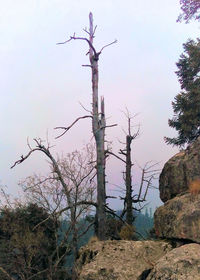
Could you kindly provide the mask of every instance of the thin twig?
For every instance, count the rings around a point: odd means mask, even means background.
[[[80,102],[79,101],[80,106],[86,111],[90,113],[92,116],[92,112],[84,107],[82,103]]]
[[[109,46],[115,43],[117,43],[117,42],[116,38],[114,41],[102,47],[102,48],[99,53],[101,53],[103,50],[104,49]]]
[[[11,276],[10,276],[6,270],[2,267],[0,267],[0,270],[11,280],[16,280]]]

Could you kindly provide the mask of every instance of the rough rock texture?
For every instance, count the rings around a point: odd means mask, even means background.
[[[146,279],[142,277],[148,274],[150,270],[157,261],[169,251],[172,249],[171,245],[169,243],[162,241],[124,241],[97,241],[89,244],[80,249],[79,257],[76,263],[79,271],[79,280],[139,280]]]
[[[173,199],[168,201],[162,206],[157,209],[154,215],[154,225],[155,231],[157,236],[163,238],[178,239],[182,239],[191,240],[195,242],[200,243],[200,194],[195,195],[188,193],[178,196]]]
[[[174,156],[165,164],[163,169],[160,175],[159,183],[160,195],[161,200],[164,202],[175,197],[175,196],[188,190],[189,189],[189,185],[192,181],[200,178],[200,137],[185,150],[179,153]]]
[[[159,260],[150,273],[146,279],[147,280],[199,280],[200,278],[200,244],[188,244],[175,249],[169,252]]]

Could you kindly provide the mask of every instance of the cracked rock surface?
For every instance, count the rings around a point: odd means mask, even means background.
[[[145,279],[145,277],[153,267],[158,260],[168,252],[172,249],[171,245],[164,241],[127,241],[123,240],[119,241],[113,241],[96,241],[87,245],[80,249],[79,257],[76,263],[79,271],[79,280],[134,280]]]
[[[147,277],[146,280],[200,280],[200,244],[191,243],[174,249],[169,252],[158,261],[150,273]]]

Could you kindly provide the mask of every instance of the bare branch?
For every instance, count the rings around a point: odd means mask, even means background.
[[[88,232],[88,231],[95,223],[96,222],[91,222],[93,223],[90,223],[87,227],[78,237],[78,239],[79,239]]]
[[[94,132],[96,133],[100,131],[100,130],[104,130],[104,129],[109,127],[113,127],[117,126],[117,124],[113,124],[113,125],[99,126],[99,128]],[[105,142],[105,141],[104,140],[104,142]]]
[[[89,36],[90,34],[90,32],[86,30],[88,29],[86,28],[84,28],[83,31],[87,33]]]
[[[75,32],[72,37],[71,35],[70,38],[71,39],[65,40],[67,41],[57,43],[57,45],[64,44],[65,44],[71,41],[73,37],[75,37]]]
[[[75,120],[70,126],[66,127],[56,127],[53,129],[61,129],[65,130],[63,133],[56,137],[54,138],[56,139],[60,138],[62,136],[72,127],[73,127],[73,125],[77,123],[79,120],[87,118],[94,118],[90,115],[85,115],[87,116],[80,117]]]
[[[120,192],[125,190],[123,189],[124,188],[118,185],[113,183],[109,183],[109,184],[114,186],[118,188],[119,190],[120,188]],[[118,190],[113,190],[116,191]]]
[[[85,65],[81,65],[84,67],[88,67],[92,68],[92,66],[87,64]]]
[[[76,206],[76,207],[82,205],[84,205],[93,206],[97,208],[98,207],[97,203],[96,203],[92,201],[80,201],[76,203]],[[71,205],[71,206],[66,207],[55,213],[55,215],[61,215],[62,213],[67,211],[68,210],[69,210],[75,206],[75,205]]]
[[[106,196],[106,200],[108,198],[113,199],[117,199],[117,197],[115,196]]]
[[[120,149],[119,154],[121,154],[125,156],[128,154],[123,151],[126,151],[126,149],[122,150],[123,149]]]
[[[90,36],[91,35],[89,31],[88,32],[87,28],[84,28],[83,31],[85,32]],[[97,27],[97,25],[96,25],[92,34],[93,39],[94,37],[94,35],[96,31]]]
[[[47,269],[43,269],[45,270],[40,271],[33,275],[27,278],[27,280],[29,280],[33,279],[37,276],[38,276],[43,273],[49,270]]]
[[[116,124],[112,124],[114,125],[107,125],[103,127],[100,128],[103,128],[114,127],[118,125]]]
[[[32,150],[32,146],[31,148],[29,141],[29,138],[27,136],[27,146],[28,146],[30,150]]]
[[[92,117],[92,112],[84,107],[82,103],[80,102],[79,101],[80,106],[86,111],[90,113]]]
[[[140,186],[139,190],[138,199],[139,201],[141,196],[141,195],[144,182],[144,176],[145,172],[144,174],[145,170],[146,169],[142,169],[142,174]]]
[[[57,43],[57,45],[64,44],[65,44],[71,41],[72,40],[81,40],[86,41],[91,49],[93,50],[95,58],[98,59],[99,55],[99,53],[97,53],[92,43],[91,42],[91,41],[84,37],[76,37],[75,34],[74,32],[74,35],[69,37],[71,38],[63,42],[59,43]]]
[[[102,47],[99,53],[100,53],[107,47],[118,42],[117,41],[116,38],[114,41]]]
[[[15,167],[16,165],[20,164],[28,158],[32,153],[36,151],[40,151],[40,148],[34,148],[36,149],[32,149],[26,156],[21,155],[21,159],[15,162],[11,167],[11,169]]]
[[[126,162],[126,161],[112,152],[111,152],[107,150],[106,153],[114,156],[118,159],[124,162],[125,164]]]
[[[124,224],[128,224],[118,215],[117,215],[115,211],[110,208],[106,205],[107,206],[105,206],[107,210],[105,211],[112,214],[116,217],[120,219]]]
[[[92,35],[94,39],[94,35],[96,31],[97,27],[97,25],[96,25],[93,32],[93,35]]]
[[[11,276],[10,276],[6,270],[2,267],[0,265],[0,271],[1,271],[7,276],[9,280],[16,280]]]

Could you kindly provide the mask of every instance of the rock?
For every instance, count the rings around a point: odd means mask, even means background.
[[[154,215],[154,225],[155,231],[157,236],[162,238],[191,240],[195,242],[200,243],[200,194],[195,195],[188,193],[178,196],[168,201],[162,206],[157,209]]]
[[[200,179],[200,136],[195,142],[190,145],[187,149],[178,153],[174,156],[168,161],[166,163],[160,175],[159,183],[160,197],[163,202],[173,198],[177,195],[183,193],[189,189],[190,183],[194,180]]]
[[[79,280],[124,280],[129,279],[134,280],[145,279],[146,276],[152,268],[155,263],[173,247],[169,243],[162,241],[127,241],[123,240],[119,241],[110,241],[97,241],[89,244],[80,249],[78,258],[76,263],[77,269],[78,267]]]
[[[188,244],[172,250],[169,252],[158,261],[148,276],[143,279],[150,280],[200,280],[200,245],[194,243],[192,244]]]

